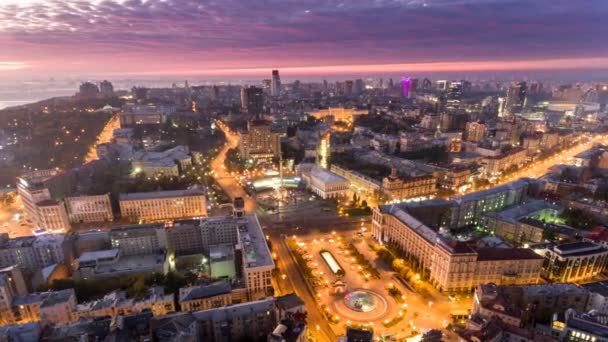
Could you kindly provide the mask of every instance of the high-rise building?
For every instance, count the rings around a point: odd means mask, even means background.
[[[267,159],[278,158],[281,152],[280,145],[280,134],[271,131],[271,125],[269,122],[262,120],[252,120],[248,122],[248,131],[240,133],[240,139],[239,150],[242,157],[248,159]]]
[[[482,140],[487,135],[488,129],[487,125],[482,122],[467,122],[465,132],[467,142],[468,141],[474,142],[478,142]]]
[[[266,79],[262,80],[262,87],[265,93],[270,94],[272,85],[272,83],[271,79]]]
[[[279,70],[273,70],[272,72],[271,85],[271,96],[276,97],[280,96],[281,90],[281,82],[279,74]]]
[[[355,95],[359,95],[363,93],[364,87],[364,83],[362,79],[356,79],[354,83],[354,88],[353,90]]]
[[[345,96],[352,96],[354,83],[352,80],[348,80],[344,82],[344,88]]]
[[[88,99],[93,98],[97,98],[99,95],[100,91],[97,85],[94,84],[90,82],[85,82],[80,85],[79,90],[78,97]]]
[[[532,82],[530,85],[528,93],[530,95],[538,95],[542,93],[543,91],[543,84],[540,82]]]
[[[412,80],[408,77],[402,77],[401,81],[402,89],[402,93],[403,97],[408,98],[410,93],[411,81]]]
[[[100,82],[100,91],[102,95],[106,97],[113,96],[114,94],[114,88],[112,83],[106,80],[102,80],[104,81]]]
[[[436,86],[437,90],[444,91],[448,90],[448,85],[449,87],[450,82],[446,80],[440,80],[436,81]]]
[[[262,113],[264,106],[264,102],[263,89],[258,87],[250,86],[241,88],[241,108],[249,114],[258,117]]]
[[[292,91],[294,94],[298,94],[300,90],[301,84],[302,83],[298,80],[295,80],[292,85]]]
[[[503,112],[505,114],[507,114],[502,116],[511,116],[522,111],[526,105],[527,91],[527,87],[526,82],[513,82],[508,89]]]
[[[425,78],[422,82],[422,90],[429,91],[427,90],[432,90],[432,82],[427,78]]]
[[[446,98],[446,109],[451,110],[457,110],[460,106],[462,95],[462,91],[463,87],[462,82],[453,81],[449,83],[448,92]]]

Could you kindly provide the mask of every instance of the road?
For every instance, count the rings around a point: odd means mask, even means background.
[[[223,132],[226,138],[226,142],[218,153],[215,159],[211,163],[211,168],[213,172],[213,176],[216,181],[230,198],[242,197],[245,201],[245,211],[248,213],[253,213],[256,209],[256,202],[248,195],[247,195],[243,188],[238,185],[235,177],[229,174],[225,168],[225,162],[227,154],[230,149],[237,148],[239,143],[239,138],[238,134],[230,130],[230,128],[218,119],[215,123]]]
[[[492,183],[489,187],[493,187],[511,182],[523,177],[536,178],[541,177],[547,173],[552,166],[559,164],[564,164],[568,162],[568,160],[580,153],[591,148],[596,143],[608,144],[608,137],[605,135],[597,135],[592,137],[585,142],[578,143],[571,147],[555,154],[553,156],[540,161],[536,161],[528,164],[521,169],[513,173],[501,178],[496,182]],[[480,189],[474,189],[473,191],[477,191]]]
[[[113,131],[118,128],[120,128],[120,121],[118,115],[113,115],[110,119],[106,124],[102,130],[98,135],[95,144],[91,145],[83,163],[87,163],[92,161],[98,159],[97,151],[96,149],[99,144],[106,143],[110,142],[113,136]]]

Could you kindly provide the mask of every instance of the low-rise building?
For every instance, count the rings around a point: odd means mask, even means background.
[[[73,289],[66,289],[66,290],[43,292],[38,292],[24,295],[16,296],[13,301],[12,319],[14,323],[23,323],[39,321],[46,323],[68,323],[72,321],[72,313],[73,309],[76,305],[76,297]]]
[[[589,292],[589,299],[585,311],[595,310],[600,313],[608,314],[608,281],[600,281],[579,285],[583,288]]]
[[[472,173],[471,169],[467,167],[455,166],[447,169],[443,176],[439,180],[439,186],[444,189],[451,190],[457,193],[465,191],[471,187],[471,179]]]
[[[527,158],[527,150],[523,148],[518,147],[511,150],[499,156],[493,157],[485,157],[485,168],[486,174],[490,177],[499,176],[503,174],[513,168],[521,167],[526,162]]]
[[[207,211],[204,193],[201,189],[196,188],[186,190],[164,191],[137,193],[120,194],[119,199],[120,210],[122,217],[134,221],[156,221],[178,219],[200,217],[207,216]]]
[[[38,220],[37,227],[56,232],[66,232],[70,230],[70,225],[65,207],[63,202],[50,199],[35,203],[38,211]]]
[[[271,297],[250,302],[226,306],[208,310],[194,312],[193,315],[200,325],[200,341],[219,342],[229,340],[238,340],[244,337],[257,338],[266,338],[270,332],[272,332],[276,326],[277,320],[274,313],[275,299]]]
[[[144,297],[138,299],[132,298],[128,298],[125,291],[119,290],[106,294],[103,298],[84,303],[77,304],[72,314],[73,322],[85,318],[92,318],[109,316],[113,318],[119,316],[124,316],[148,310],[152,312],[154,316],[160,316],[176,311],[174,298],[174,294],[165,294],[162,287],[151,287]]]
[[[393,168],[390,175],[382,179],[382,192],[389,201],[404,200],[414,198],[427,197],[435,194],[436,190],[437,181],[432,174],[423,174],[412,176],[399,176],[396,168]]]
[[[105,194],[101,195],[81,196],[67,197],[65,201],[67,209],[67,214],[70,222],[75,223],[107,222],[111,222],[114,218],[111,204],[109,194]]]
[[[187,146],[179,145],[167,150],[159,152],[141,151],[134,152],[131,161],[132,166],[135,173],[142,173],[149,177],[161,175],[168,176],[179,176],[180,172],[192,166],[192,157]]]
[[[584,310],[589,300],[589,292],[585,289],[570,283],[526,285],[507,285],[499,286],[492,283],[479,285],[474,292],[472,315],[480,317],[486,320],[496,318],[511,326],[518,327],[530,326],[539,320],[548,320],[553,313],[562,313],[569,309]]]
[[[115,277],[126,274],[135,274],[157,273],[166,274],[169,269],[169,261],[165,251],[153,254],[126,256],[121,256],[119,249],[112,249],[108,250],[104,250],[84,253],[76,260],[75,265],[74,278],[100,278]]]
[[[541,275],[548,280],[559,282],[576,282],[591,279],[604,271],[608,262],[608,249],[591,242],[575,242],[556,245],[551,245],[544,249],[538,251],[545,258],[542,266]]]
[[[594,341],[599,342],[608,340],[608,315],[592,311],[587,313],[572,309],[568,309],[565,313],[554,315],[551,325],[553,334],[557,336],[560,341]]]
[[[232,289],[228,281],[221,281],[207,285],[194,286],[179,289],[179,303],[182,311],[196,311],[217,308],[232,304]]]
[[[353,192],[372,196],[376,194],[379,194],[382,186],[381,182],[356,171],[357,170],[350,170],[335,164],[331,164],[330,171],[346,179],[350,182],[350,187]]]
[[[310,173],[303,173],[301,177],[311,191],[323,199],[345,197],[348,193],[350,185],[348,180],[326,169],[324,169],[316,166],[311,169]]]

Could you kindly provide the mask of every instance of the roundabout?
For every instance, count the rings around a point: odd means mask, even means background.
[[[343,296],[337,296],[333,303],[337,312],[348,320],[367,322],[383,318],[388,313],[388,302],[383,296],[375,292],[365,289],[356,289],[347,293]]]

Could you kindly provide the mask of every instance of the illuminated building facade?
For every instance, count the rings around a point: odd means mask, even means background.
[[[194,189],[138,193],[120,194],[119,199],[120,210],[122,217],[134,221],[155,221],[208,216],[207,215],[206,203],[204,193],[201,189],[196,188]]]
[[[278,133],[272,132],[270,123],[263,120],[253,120],[248,122],[248,131],[239,133],[240,137],[239,144],[239,150],[242,158],[255,160],[260,159],[268,159],[279,158],[281,153],[280,142],[280,134]]]

